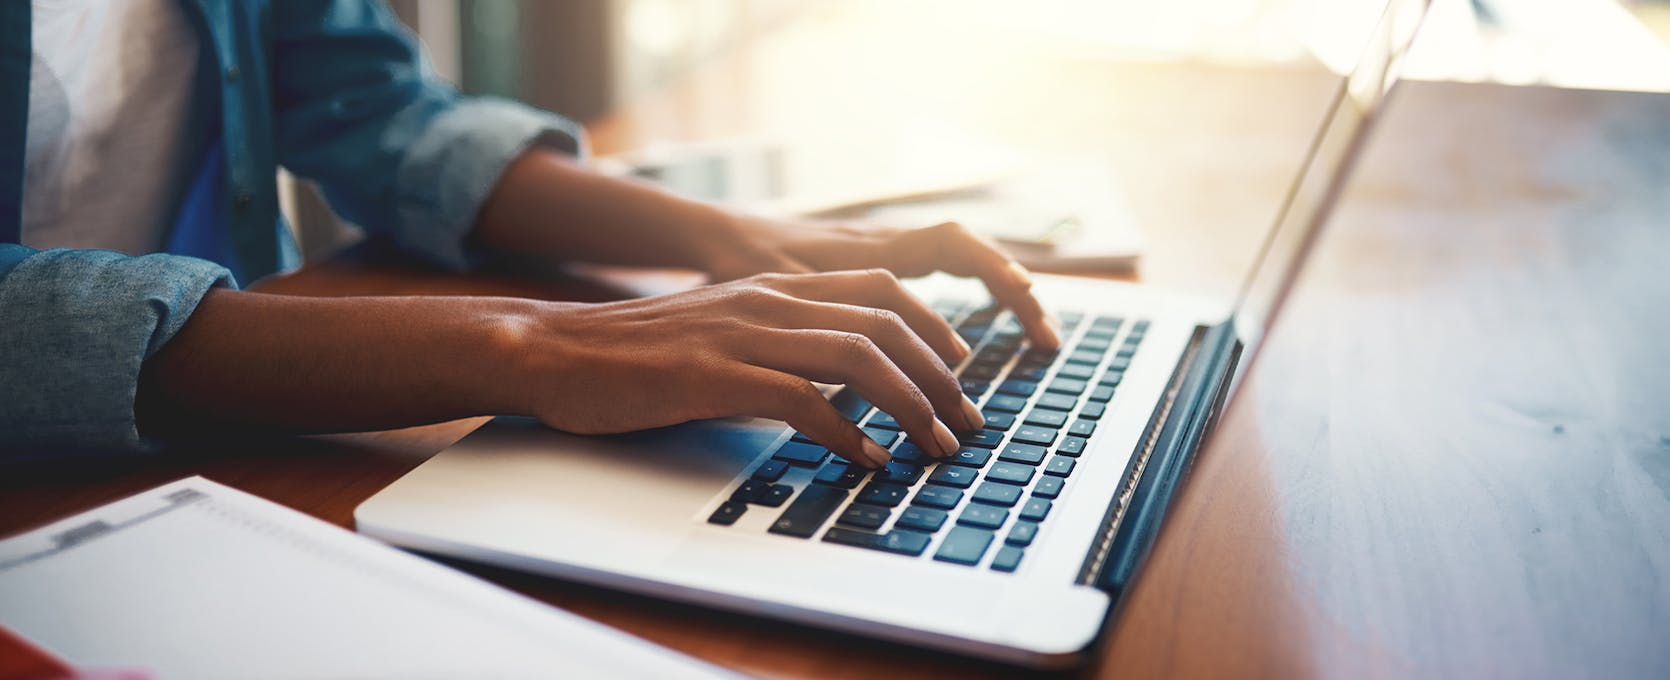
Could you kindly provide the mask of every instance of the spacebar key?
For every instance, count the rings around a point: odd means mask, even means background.
[[[805,538],[809,538],[821,527],[848,496],[848,491],[836,487],[819,484],[811,484],[801,491],[769,529],[769,532]]]

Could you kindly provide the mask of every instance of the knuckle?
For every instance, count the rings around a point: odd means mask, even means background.
[[[867,312],[873,327],[882,332],[895,332],[905,327],[905,323],[901,315],[891,309],[877,308]]]
[[[956,221],[948,221],[931,228],[943,236],[956,237],[965,237],[972,234],[965,225]]]
[[[893,286],[898,286],[900,282],[896,274],[889,269],[881,268],[872,268],[864,272],[865,277],[877,284]]]
[[[839,353],[846,361],[868,365],[873,362],[879,353],[879,349],[874,341],[865,335],[854,333],[842,333],[836,336],[836,341]]]

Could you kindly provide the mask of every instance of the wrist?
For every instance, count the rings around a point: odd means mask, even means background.
[[[558,360],[551,351],[562,343],[553,341],[554,325],[551,316],[567,305],[520,298],[476,298],[471,301],[469,314],[459,315],[463,322],[457,336],[461,341],[457,377],[463,393],[468,395],[474,412],[481,415],[501,415],[524,416],[533,415],[533,390],[553,388],[546,378],[554,374],[552,364]]]

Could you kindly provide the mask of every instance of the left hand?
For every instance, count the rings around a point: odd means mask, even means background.
[[[1014,313],[1034,346],[1052,349],[1060,346],[1059,324],[1046,313],[1031,291],[1032,281],[1027,270],[987,239],[954,222],[918,229],[902,230],[828,222],[789,222],[753,217],[739,217],[734,223],[734,236],[707,262],[706,271],[716,280],[731,280],[766,272],[797,273],[876,268],[886,269],[901,277],[921,276],[937,271],[980,278],[996,301]]]

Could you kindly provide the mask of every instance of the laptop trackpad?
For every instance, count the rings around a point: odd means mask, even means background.
[[[677,531],[686,529],[707,503],[786,431],[781,421],[735,419],[697,422],[656,430],[608,436],[580,436],[558,432],[528,418],[498,418],[441,453],[380,494],[369,505],[445,516],[453,522],[466,522],[478,531],[492,531],[505,523],[524,528],[530,523],[547,525],[560,532],[600,538],[621,531]]]

